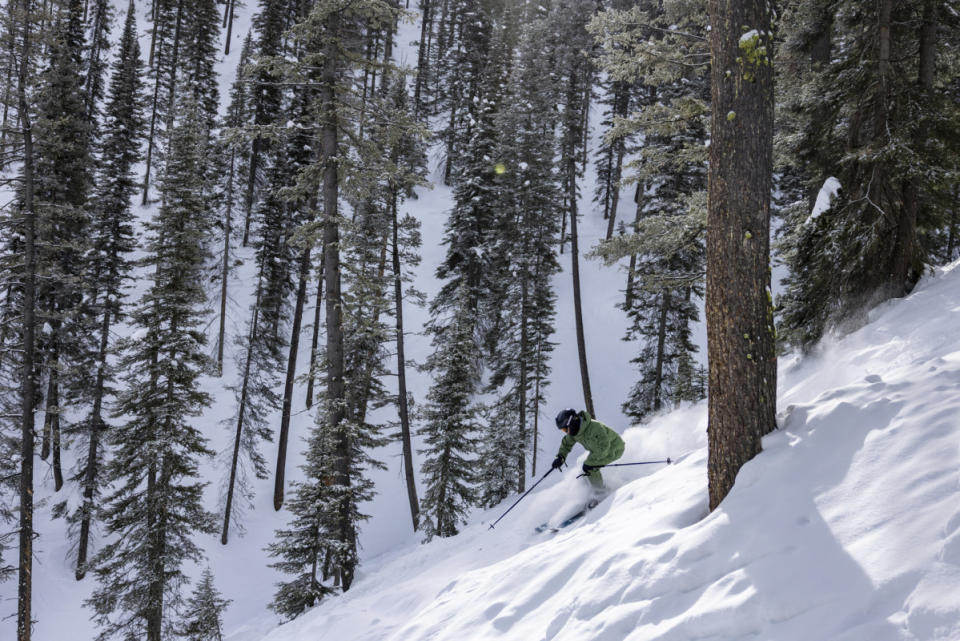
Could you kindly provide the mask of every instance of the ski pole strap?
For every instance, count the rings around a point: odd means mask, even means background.
[[[489,529],[494,529],[494,526],[508,514],[516,505],[539,485],[555,468],[552,468],[522,495],[495,521],[490,525]]]

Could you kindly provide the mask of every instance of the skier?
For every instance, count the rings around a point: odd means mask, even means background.
[[[552,464],[552,469],[560,469],[575,443],[583,445],[590,453],[582,467],[584,473],[588,478],[596,494],[603,494],[604,486],[600,468],[620,458],[624,451],[624,442],[618,433],[606,425],[592,418],[586,410],[579,412],[569,408],[561,411],[555,419],[557,427],[565,433],[556,457]]]

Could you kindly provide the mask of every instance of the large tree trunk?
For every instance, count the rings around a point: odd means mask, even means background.
[[[392,263],[394,275],[394,286],[396,329],[398,390],[398,410],[401,426],[402,453],[406,486],[414,531],[418,531],[420,508],[416,488],[412,454],[412,445],[406,380],[405,344],[403,324],[403,304],[401,263],[399,256],[397,197],[395,193],[392,198]]]
[[[423,82],[429,66],[430,37],[432,33],[432,0],[421,0],[421,33],[418,51],[417,71],[414,88],[414,104],[415,116],[420,117],[422,110],[422,92]]]
[[[577,213],[575,156],[571,155],[568,161],[567,175],[570,218],[571,259],[573,283],[574,307],[578,353],[585,407],[592,416],[596,417],[593,404],[586,353],[581,297],[577,224]]]
[[[296,370],[301,328],[311,261],[311,251],[308,247],[302,254],[299,275],[299,279],[289,349],[288,361],[285,380],[280,429],[278,439],[278,453],[275,477],[275,483],[273,503],[275,510],[280,510],[283,504],[285,477],[285,464],[292,404],[292,399]]]
[[[327,17],[327,40],[320,92],[323,125],[321,131],[323,178],[324,253],[326,296],[326,317],[327,403],[327,428],[334,436],[334,460],[335,483],[345,488],[351,487],[350,466],[351,442],[344,425],[345,417],[344,343],[340,263],[338,197],[339,193],[337,152],[339,136],[336,113],[336,88],[338,57],[339,15],[335,11]],[[349,498],[343,495],[337,508],[337,522],[334,534],[345,550],[338,553],[337,571],[344,591],[348,590],[352,583],[356,561],[356,532],[351,520]]]
[[[236,0],[227,0],[227,7],[225,11],[225,26],[227,30],[225,38],[225,46],[224,55],[227,56],[230,54],[230,48],[232,36],[232,30],[234,19],[234,11]]]
[[[311,409],[313,401],[315,381],[316,365],[318,356],[319,342],[319,333],[321,321],[321,305],[323,298],[323,290],[324,276],[323,261],[321,260],[320,272],[318,278],[316,301],[314,313],[314,322],[312,330],[311,351],[306,394],[306,405],[307,409]],[[324,253],[321,249],[321,257]]]
[[[33,535],[33,469],[34,447],[35,363],[35,307],[37,262],[35,246],[36,213],[34,209],[34,167],[32,129],[26,94],[31,52],[31,21],[30,0],[22,0],[22,45],[18,78],[18,100],[23,139],[23,186],[24,252],[23,305],[23,358],[21,376],[21,465],[20,474],[18,600],[17,641],[30,641],[31,636]]]
[[[218,375],[222,377],[223,369],[227,299],[228,290],[230,251],[230,243],[232,231],[232,210],[234,191],[234,177],[236,152],[231,149],[226,199],[227,204],[224,216],[224,244],[221,271],[220,311],[217,346],[217,367]]]
[[[635,252],[631,254],[629,262],[624,305],[624,311],[628,311],[632,308],[633,302],[633,297],[634,281],[636,273],[637,255]],[[634,200],[636,207],[634,223],[634,233],[638,232],[643,207],[642,202],[644,186],[642,183],[638,183],[635,193]]]
[[[244,366],[243,378],[241,385],[234,444],[232,455],[230,474],[228,482],[221,538],[221,544],[226,545],[228,541],[229,526],[231,521],[233,500],[238,469],[239,455],[241,447],[246,409],[249,391],[249,381],[253,358],[253,346],[259,331],[259,315],[261,303],[263,276],[262,271],[258,282],[255,303],[253,309],[253,315],[247,341],[247,351]]]
[[[657,348],[656,353],[653,408],[652,406],[653,411],[659,411],[662,407],[662,401],[663,373],[664,367],[667,329],[668,313],[671,302],[671,291],[665,288],[662,293],[661,307],[658,322]]]
[[[912,287],[916,248],[916,233],[919,210],[921,206],[918,179],[911,178],[906,180],[902,188],[902,204],[896,232],[889,286],[889,291],[892,298],[906,295]],[[936,0],[924,0],[922,20],[920,30],[918,81],[921,99],[928,97],[933,90],[936,62],[937,4]],[[919,148],[926,144],[923,132],[914,141],[914,145]],[[886,0],[885,4],[893,1]]]
[[[98,470],[99,442],[103,426],[102,411],[106,375],[107,359],[111,321],[111,312],[109,299],[104,305],[104,317],[102,325],[98,357],[98,367],[94,393],[94,403],[90,421],[90,431],[86,466],[84,470],[83,489],[83,505],[75,577],[79,581],[85,577],[93,509]]]
[[[710,510],[717,507],[732,487],[741,465],[761,451],[761,437],[775,428],[776,366],[772,304],[769,295],[769,223],[772,174],[773,96],[772,41],[765,34],[759,42],[742,40],[744,24],[762,34],[771,33],[771,5],[765,0],[710,0],[712,97],[712,133],[709,168],[706,314],[708,337],[709,381],[708,466]]]
[[[525,492],[527,437],[527,390],[528,384],[527,359],[529,347],[528,308],[528,282],[525,275],[521,286],[520,329],[520,368],[518,386],[518,401],[519,445],[517,458],[518,492]]]
[[[164,494],[167,490],[167,462],[163,461],[160,465],[161,470],[159,479],[155,479],[152,484],[151,500],[151,509],[154,513],[153,524],[147,531],[152,543],[148,549],[149,566],[151,570],[148,588],[149,602],[145,613],[147,632],[146,641],[163,641],[163,611],[164,605],[166,533],[167,518]]]

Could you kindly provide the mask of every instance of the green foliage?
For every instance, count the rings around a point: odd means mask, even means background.
[[[203,347],[206,339],[203,331],[205,295],[202,276],[206,255],[202,243],[208,231],[203,207],[205,187],[198,179],[204,146],[204,130],[196,103],[187,99],[182,107],[180,124],[172,131],[171,154],[162,182],[164,203],[150,224],[145,265],[153,275],[152,282],[131,315],[137,334],[119,343],[122,354],[119,365],[127,385],[118,395],[115,416],[124,420],[109,433],[113,454],[105,474],[112,490],[104,497],[103,520],[112,541],[97,554],[94,564],[99,586],[87,602],[101,631],[98,639],[146,638],[148,630],[171,630],[175,624],[174,615],[183,601],[184,564],[199,561],[204,554],[193,538],[198,533],[213,533],[213,516],[202,507],[203,482],[199,481],[198,462],[213,455],[195,419],[211,401],[210,396],[199,388],[199,377],[208,372],[210,364]]]
[[[703,296],[706,213],[706,144],[709,127],[709,59],[705,2],[676,1],[659,4],[643,3],[626,10],[608,10],[597,15],[589,27],[602,45],[601,61],[605,71],[616,78],[645,84],[645,93],[630,117],[618,119],[608,136],[643,135],[644,141],[635,160],[628,165],[631,181],[639,183],[636,220],[630,232],[601,243],[590,252],[610,265],[626,257],[632,257],[624,307],[631,321],[625,340],[639,342],[640,350],[634,361],[641,375],[624,406],[624,411],[637,420],[680,400],[697,400],[704,392],[691,356],[697,349],[691,340],[691,325],[699,320],[693,298]]]
[[[215,587],[211,570],[208,566],[204,571],[199,582],[195,588],[191,597],[187,600],[182,617],[183,623],[178,637],[190,641],[223,641],[223,629],[222,614],[231,601],[222,598],[221,594]]]

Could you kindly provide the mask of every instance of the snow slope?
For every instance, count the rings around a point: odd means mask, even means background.
[[[778,429],[763,440],[764,451],[742,469],[731,493],[716,511],[706,514],[705,404],[682,409],[624,433],[628,446],[623,461],[673,454],[680,459],[672,466],[625,468],[606,472],[614,493],[584,519],[555,535],[533,533],[534,525],[574,509],[585,490],[573,467],[546,481],[491,532],[487,526],[508,504],[480,515],[459,537],[394,550],[366,563],[353,589],[265,636],[265,641],[486,639],[612,641],[719,639],[834,640],[960,640],[960,332],[960,261],[925,279],[908,299],[891,302],[872,312],[870,324],[843,339],[826,341],[814,356],[781,360]]]

